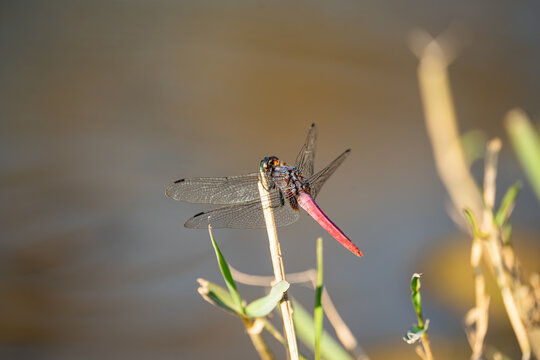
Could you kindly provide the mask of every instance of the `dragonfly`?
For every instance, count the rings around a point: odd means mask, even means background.
[[[311,124],[306,139],[296,159],[294,166],[290,166],[273,156],[265,157],[260,163],[260,171],[244,175],[224,177],[198,177],[177,180],[166,188],[166,195],[175,200],[193,203],[223,205],[211,210],[201,212],[188,219],[184,225],[187,228],[220,228],[253,229],[266,227],[258,186],[261,176],[266,176],[264,183],[270,198],[270,208],[272,209],[276,225],[280,227],[290,225],[299,219],[299,208],[303,209],[333,237],[347,249],[359,257],[364,255],[352,242],[325,214],[314,200],[320,192],[322,186],[350,154],[350,149],[346,150],[322,170],[314,173],[314,161],[317,133],[315,124]]]

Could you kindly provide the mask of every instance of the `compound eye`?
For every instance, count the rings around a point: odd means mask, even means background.
[[[270,157],[267,157],[262,160],[260,164],[262,170],[267,171],[265,172],[271,171],[271,169],[279,165],[279,160],[274,156]]]
[[[269,160],[270,159],[266,158],[261,161],[261,167],[265,172],[268,171],[269,164]]]

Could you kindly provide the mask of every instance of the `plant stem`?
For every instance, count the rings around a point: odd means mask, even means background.
[[[287,348],[287,344],[285,340],[281,334],[272,324],[268,319],[264,318],[258,318],[258,320],[262,322],[264,326],[265,329],[279,342],[286,348]],[[299,354],[299,359],[302,360],[307,360],[307,358],[300,353]]]
[[[475,308],[471,309],[466,316],[465,321],[467,336],[469,340],[472,351],[471,360],[480,360],[484,351],[484,341],[488,326],[488,312],[490,299],[485,290],[485,279],[483,273],[482,267],[480,262],[482,257],[482,244],[481,239],[475,236],[473,242],[471,249],[471,266],[473,270],[473,274],[475,286]]]
[[[422,343],[426,357],[427,360],[433,360],[433,356],[429,340],[428,336],[427,331],[423,333],[422,338]]]
[[[530,359],[531,348],[525,327],[519,313],[515,298],[511,290],[507,275],[502,262],[500,234],[494,223],[493,211],[496,187],[495,184],[496,179],[498,154],[501,147],[500,139],[496,138],[488,143],[485,160],[484,187],[484,208],[483,215],[482,230],[490,235],[486,244],[488,252],[494,271],[497,283],[499,287],[507,313],[522,352],[522,360]]]
[[[262,360],[273,360],[274,358],[266,343],[262,337],[260,331],[254,331],[253,327],[254,327],[256,321],[250,319],[245,317],[241,317],[242,321],[251,340],[255,348],[259,355]]]
[[[273,213],[270,206],[270,197],[267,190],[268,186],[266,183],[266,176],[261,171],[260,180],[258,185],[269,240],[269,244],[274,273],[274,278],[276,283],[285,279],[285,272],[279,243]],[[292,314],[292,307],[288,297],[288,291],[285,292],[280,304],[289,353],[291,360],[298,360],[299,356]]]
[[[447,55],[436,40],[432,40],[424,49],[421,55],[418,71],[420,90],[425,116],[426,125],[434,154],[435,162],[439,175],[457,209],[469,208],[477,217],[481,212],[482,199],[477,185],[468,167],[460,142],[454,103],[447,71],[448,62]]]
[[[322,238],[317,238],[317,272],[316,293],[314,315],[315,341],[314,347],[315,351],[315,360],[320,360],[320,351],[322,332],[324,316],[321,298],[322,298],[323,282],[323,247]]]
[[[285,340],[281,334],[273,325],[268,319],[264,318],[260,318],[260,321],[262,321],[266,330],[279,342],[286,347],[287,343],[285,341]]]

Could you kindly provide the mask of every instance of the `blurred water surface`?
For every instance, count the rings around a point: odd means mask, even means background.
[[[421,27],[436,35],[452,26],[462,47],[450,71],[462,131],[480,128],[506,142],[502,121],[504,113],[518,104],[538,120],[540,83],[540,10],[536,2],[427,2],[280,1],[188,2],[159,1],[21,1],[0,3],[0,160],[1,164],[0,319],[0,357],[24,359],[174,359],[255,357],[239,321],[211,307],[196,294],[196,277],[221,281],[206,231],[183,229],[183,221],[204,207],[174,202],[163,195],[166,184],[181,177],[233,175],[255,171],[261,158],[271,154],[293,163],[310,123],[320,126],[316,170],[350,146],[354,152],[322,190],[318,203],[366,254],[361,260],[350,255],[307,216],[279,232],[287,271],[299,271],[314,266],[314,242],[317,235],[325,238],[325,281],[339,310],[372,358],[388,358],[388,348],[399,358],[415,354],[400,339],[414,320],[407,287],[412,272],[424,272],[425,312],[431,319],[433,346],[451,358],[469,355],[460,319],[472,302],[455,304],[451,297],[455,290],[443,287],[433,265],[451,243],[455,258],[468,259],[469,239],[459,234],[445,211],[446,192],[437,178],[425,129],[416,80],[416,59],[407,47],[407,33]],[[242,271],[261,275],[272,273],[264,231],[219,230],[214,233],[229,261]],[[514,228],[518,237],[538,246],[539,206],[527,184],[514,214]],[[507,145],[501,155],[499,182],[501,190],[524,175]],[[512,354],[516,347],[504,320],[489,334],[502,335],[501,347]],[[307,306],[313,301],[310,291],[291,288]],[[261,289],[240,288],[248,299],[261,295]]]

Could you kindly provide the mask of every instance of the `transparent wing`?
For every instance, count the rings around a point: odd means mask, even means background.
[[[258,185],[258,173],[253,173],[245,175],[226,177],[203,177],[187,179],[181,179],[169,185],[166,190],[166,195],[176,200],[194,203],[223,204],[227,204],[240,203],[259,198]]]
[[[310,126],[306,140],[296,159],[295,163],[295,167],[307,178],[312,177],[314,170],[314,159],[316,147],[316,138],[317,136],[315,123]]]
[[[184,225],[186,228],[207,228],[209,224],[214,228],[225,228],[246,229],[265,228],[265,222],[261,202],[259,198],[243,203],[225,206],[197,214],[188,220]],[[292,208],[289,203],[289,200],[283,197],[280,191],[275,190],[271,194],[271,205],[277,227],[290,225],[298,220],[299,216],[299,211]]]
[[[311,194],[314,199],[319,192],[321,188],[326,181],[344,161],[350,153],[350,149],[348,149],[340,155],[326,167],[308,179],[311,189]]]

